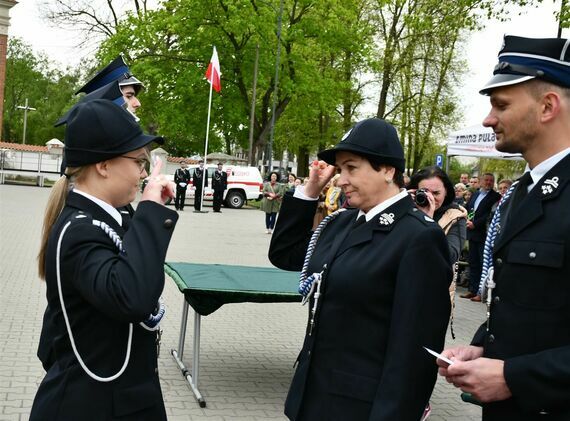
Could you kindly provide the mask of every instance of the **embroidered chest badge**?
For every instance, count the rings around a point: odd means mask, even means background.
[[[553,178],[545,180],[541,187],[542,192],[543,196],[545,196],[550,194],[559,187],[559,178],[557,177],[553,177]]]
[[[386,226],[390,225],[394,223],[394,213],[382,213],[379,219],[379,224],[382,225]]]

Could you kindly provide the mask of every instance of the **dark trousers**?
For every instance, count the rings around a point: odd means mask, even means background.
[[[213,210],[218,213],[221,209],[222,202],[223,198],[223,194],[224,190],[214,190],[213,195]]]
[[[482,270],[483,258],[484,242],[475,241],[469,240],[469,253],[468,257],[469,263],[469,291],[475,294],[479,293],[478,292]]]
[[[269,229],[273,229],[275,224],[277,213],[278,212],[274,212],[270,213],[266,213],[266,220],[265,218],[266,228]]]
[[[183,210],[185,202],[186,190],[186,188],[183,188],[179,186],[176,187],[175,207],[178,211],[178,209]]]
[[[201,204],[202,192],[203,191],[197,188],[195,191],[194,202],[194,206],[195,210],[200,210]]]

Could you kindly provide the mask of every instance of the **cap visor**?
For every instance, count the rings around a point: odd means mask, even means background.
[[[513,85],[524,82],[529,80],[534,79],[534,76],[525,75],[505,74],[495,74],[479,92],[480,94],[485,95],[489,95],[491,90],[500,87]]]
[[[336,154],[337,150],[336,148],[332,148],[319,152],[317,155],[318,159],[324,161],[330,165],[334,165],[336,161]]]
[[[164,138],[160,136],[156,136],[143,134],[140,136],[140,140],[143,144],[139,147],[143,147],[146,146],[151,143],[157,143],[161,145],[164,144]]]

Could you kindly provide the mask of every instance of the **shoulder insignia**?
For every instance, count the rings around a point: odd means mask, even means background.
[[[92,221],[92,217],[90,214],[86,213],[83,211],[77,211],[72,214],[70,220],[72,223],[81,222],[86,222],[91,223]]]

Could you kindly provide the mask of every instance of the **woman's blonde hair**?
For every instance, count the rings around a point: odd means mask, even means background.
[[[64,207],[67,196],[73,182],[80,176],[83,171],[84,167],[66,168],[66,175],[62,176],[53,186],[50,194],[44,216],[40,249],[38,255],[38,271],[40,279],[45,280],[46,272],[45,268],[46,264],[46,255],[48,239],[53,225]]]

